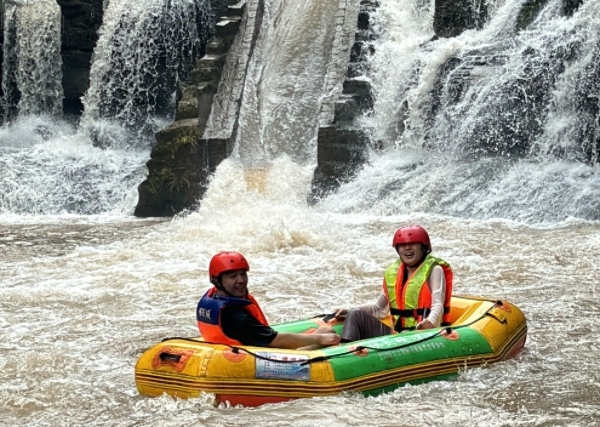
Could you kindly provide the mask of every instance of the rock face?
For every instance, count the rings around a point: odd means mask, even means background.
[[[64,92],[63,111],[67,114],[79,115],[84,110],[80,99],[89,87],[89,81],[92,53],[98,39],[98,30],[102,24],[103,10],[103,0],[57,0],[63,16],[62,52],[63,66],[63,88]]]
[[[521,30],[526,29],[533,21],[542,8],[547,4],[548,0],[526,0],[523,4],[516,23],[516,29]]]
[[[16,46],[17,42],[17,26],[15,14],[10,14],[6,7],[6,1],[2,1],[2,36],[3,40],[2,59],[2,74],[0,74],[2,79],[2,98],[0,103],[2,107],[2,115],[0,119],[2,122],[11,120],[18,115],[17,106],[21,98],[21,92],[17,86],[16,69],[17,56],[16,55],[16,49],[4,49],[4,45],[11,46]]]
[[[583,2],[583,0],[563,0],[563,12],[565,16],[572,16],[573,14],[579,7]]]
[[[149,178],[139,186],[140,198],[134,214],[141,217],[171,216],[195,205],[198,199],[206,190],[209,176],[220,162],[230,155],[231,148],[226,141],[200,139],[204,130],[199,119],[185,119],[176,121],[172,126],[156,134],[157,143],[151,154],[151,159],[147,164],[149,171]]]
[[[244,44],[246,50],[252,50],[262,17],[264,2],[261,0],[254,2],[251,10],[246,11],[246,1],[244,0],[226,7],[224,16],[219,17],[216,23],[215,37],[207,44],[204,56],[197,61],[188,81],[181,83],[177,91],[176,119],[172,125],[156,134],[156,145],[152,151],[150,160],[147,164],[149,172],[148,177],[138,188],[139,198],[134,215],[140,217],[171,216],[196,205],[204,194],[207,188],[210,176],[221,162],[231,154],[236,129],[223,129],[216,133],[220,137],[204,137],[206,126],[213,108],[213,100],[219,90],[225,90],[227,85],[220,85],[223,74],[245,74],[247,61],[228,54],[233,43]],[[244,31],[240,31],[240,26],[244,26]]]
[[[372,47],[373,36],[370,24],[370,15],[378,5],[377,1],[363,0],[360,4],[355,41],[352,47],[346,80],[344,81],[342,94],[335,104],[333,121],[327,126],[319,127],[317,145],[317,166],[313,178],[311,192],[308,198],[309,203],[314,204],[327,195],[337,190],[341,184],[350,181],[367,161],[367,150],[371,143],[369,138],[363,130],[354,125],[355,118],[372,108],[373,104],[370,83],[364,76],[366,69],[366,55],[373,52]]]
[[[435,0],[434,29],[436,36],[444,38],[448,38],[457,36],[467,29],[479,29],[483,27],[487,18],[487,8],[484,0]]]

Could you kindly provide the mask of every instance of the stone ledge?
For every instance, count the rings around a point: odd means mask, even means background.
[[[241,18],[246,9],[246,0],[244,0],[234,5],[230,5],[228,8],[229,16],[236,16]]]
[[[370,81],[363,76],[366,66],[366,53],[373,53],[371,42],[374,37],[370,29],[370,14],[374,9],[375,2],[367,1],[362,1],[357,19],[357,31],[355,35],[355,41],[350,51],[350,58],[346,74],[347,78],[343,83],[342,93],[333,104],[333,121],[330,125],[319,128],[317,139],[317,167],[313,176],[311,192],[308,198],[310,204],[316,203],[323,197],[337,190],[341,184],[353,179],[367,160],[367,151],[370,144],[369,138],[362,130],[354,128],[354,121],[359,115],[372,108],[373,104]]]
[[[207,189],[210,177],[220,163],[232,153],[234,139],[230,133],[224,132],[222,137],[203,138],[206,128],[206,124],[213,108],[213,99],[218,89],[229,50],[237,36],[242,21],[248,12],[246,8],[246,1],[228,1],[228,8],[219,10],[229,15],[219,19],[215,25],[217,34],[206,46],[205,55],[197,60],[188,81],[181,84],[177,90],[176,120],[172,125],[156,134],[157,143],[151,154],[151,159],[147,164],[149,172],[148,177],[138,188],[139,198],[134,214],[141,217],[158,216],[171,216],[197,205]]]
[[[233,37],[238,33],[240,25],[240,19],[235,17],[227,18],[220,21],[216,24],[216,37]]]

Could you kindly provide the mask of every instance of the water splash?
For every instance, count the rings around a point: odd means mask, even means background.
[[[95,147],[69,124],[46,117],[27,116],[18,119],[9,126],[0,128],[0,214],[40,215],[73,214],[91,215],[96,214],[107,214],[130,215],[137,200],[137,186],[143,179],[146,172],[143,166],[148,154],[144,152],[137,152],[117,150],[105,150]]]
[[[510,159],[499,157],[490,157],[479,159],[450,159],[442,154],[416,150],[401,149],[384,155],[375,155],[356,180],[341,187],[339,191],[321,203],[321,208],[334,212],[349,213],[366,212],[379,215],[415,214],[431,213],[463,218],[491,219],[501,218],[532,223],[553,223],[571,218],[600,220],[600,170],[584,164],[561,161],[537,161],[533,159]]]
[[[561,16],[561,2],[549,1],[527,29],[517,32],[515,27],[522,5],[520,0],[509,0],[490,9],[490,20],[482,30],[469,30],[455,38],[432,40],[428,10],[416,9],[411,1],[395,0],[378,9],[376,20],[379,38],[370,64],[376,97],[374,110],[362,119],[362,125],[388,149],[383,155],[376,154],[356,181],[345,186],[323,205],[335,211],[366,211],[390,213],[426,212],[481,219],[504,218],[535,223],[562,220],[572,217],[596,220],[600,218],[600,172],[597,167],[598,145],[598,60],[598,36],[600,21],[594,11],[599,2],[589,2],[570,18]]]

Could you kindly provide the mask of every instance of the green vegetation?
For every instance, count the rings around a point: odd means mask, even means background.
[[[183,174],[174,173],[171,169],[163,168],[158,172],[150,175],[147,182],[147,187],[148,193],[157,198],[166,189],[168,189],[171,195],[184,189],[190,188],[191,184],[190,179]]]

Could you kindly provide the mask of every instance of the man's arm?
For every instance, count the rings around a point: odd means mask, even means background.
[[[246,310],[236,307],[226,308],[221,311],[221,325],[224,333],[230,338],[239,341],[245,345],[264,347],[269,347],[278,334],[275,330],[268,326],[262,324]]]
[[[271,343],[269,347],[293,349],[298,349],[302,347],[306,347],[306,349],[314,349],[327,346],[335,345],[340,342],[340,336],[334,333],[318,333],[308,334],[286,333],[282,332],[277,334],[274,340]]]
[[[340,340],[339,334],[331,333],[297,334],[295,333],[279,333],[270,327],[263,325],[247,311],[239,308],[226,308],[221,311],[221,324],[225,335],[240,342],[245,345],[265,347],[295,349],[302,347],[316,348],[338,344]]]

